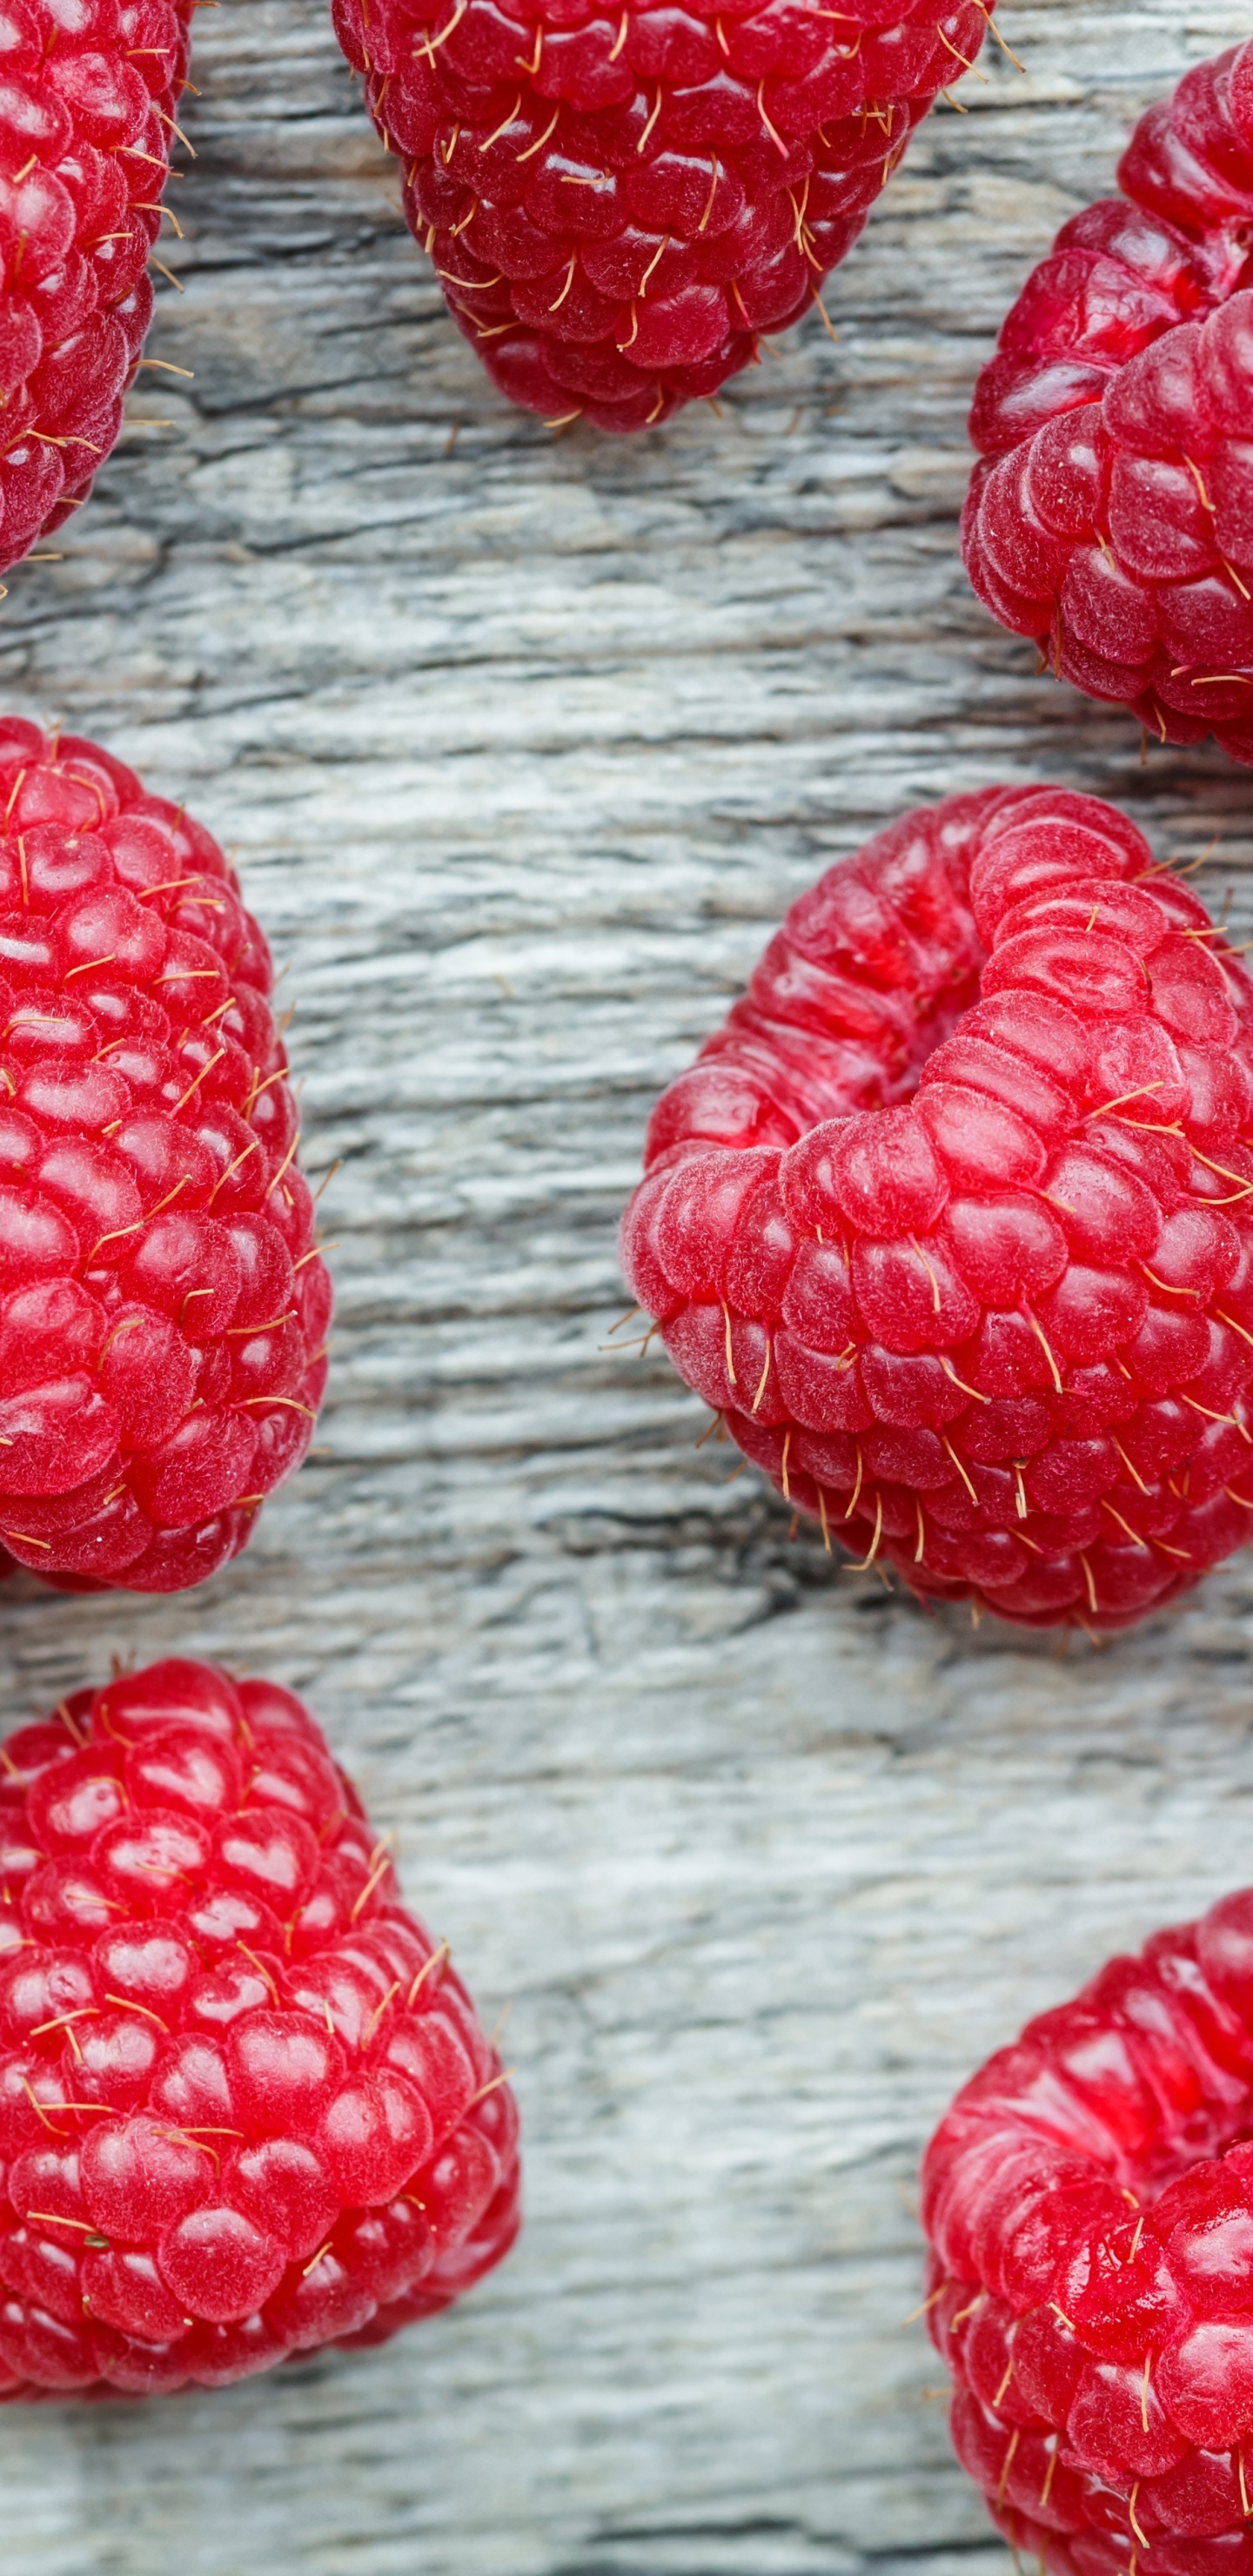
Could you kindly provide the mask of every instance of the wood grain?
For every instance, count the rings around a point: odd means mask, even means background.
[[[975,2059],[1122,1944],[1251,1876],[1250,1561],[1221,1570],[1183,1612],[1096,1654],[919,1611],[827,1562],[724,1451],[662,1359],[604,1345],[623,1303],[612,1238],[651,1097],[716,1020],[783,907],[824,864],[906,803],[999,778],[1061,777],[1126,801],[1163,853],[1218,845],[1204,882],[1249,918],[1253,779],[1208,752],[1148,756],[1123,721],[1052,687],[968,596],[954,548],[970,381],[1006,303],[1066,212],[1106,187],[1129,118],[1187,65],[1249,32],[1244,0],[1005,0],[1023,78],[998,53],[929,124],[829,296],[838,345],[813,320],[726,395],[640,443],[549,433],[501,404],[447,320],[316,0],[232,0],[199,20],[189,163],[152,352],[195,376],[144,375],[134,423],[56,563],[12,575],[0,646],[8,702],[101,734],[233,845],[286,968],[313,1167],[344,1159],[326,1198],[340,1308],[323,1445],[238,1566],[182,1602],[53,1599],[25,1579],[0,1598],[1,1706],[15,1721],[121,1656],[204,1650],[306,1687],[402,1848],[410,1894],[454,1945],[490,2017],[507,2003],[529,2138],[529,2228],[518,2255],[460,2311],[374,2356],[311,2362],[236,2392],[139,2408],[53,2406],[0,2420],[4,2568],[30,2576],[899,2576],[962,2576],[1000,2553],[948,2454],[934,2358],[900,2320],[917,2295],[910,2183],[923,2135]]]

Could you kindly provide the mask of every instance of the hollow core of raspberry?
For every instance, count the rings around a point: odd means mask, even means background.
[[[1097,800],[1046,787],[987,790],[905,816],[796,902],[726,1021],[658,1102],[647,1133],[646,1172],[622,1223],[622,1266],[676,1366],[790,1504],[866,1565],[888,1566],[920,1597],[970,1598],[1015,1621],[1122,1626],[1167,1603],[1251,1534],[1253,1496],[1253,985],[1195,893],[1161,865],[1129,819]]]

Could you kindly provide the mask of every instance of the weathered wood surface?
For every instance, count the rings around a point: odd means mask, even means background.
[[[1138,756],[1125,724],[1048,685],[968,597],[954,550],[968,386],[1005,303],[1068,209],[1105,187],[1129,117],[1188,63],[1249,32],[1246,0],[1005,0],[1025,80],[990,49],[966,117],[938,112],[829,295],[839,346],[813,320],[725,398],[642,443],[552,437],[493,396],[414,251],[318,0],[235,0],[200,18],[178,298],[165,291],[151,351],[196,376],[145,375],[131,430],[56,564],[14,574],[0,632],[8,702],[101,733],[238,846],[248,890],[288,967],[313,1166],[345,1158],[326,1199],[340,1309],[323,1452],[269,1511],[246,1561],[181,1603],[54,1600],[27,1581],[0,1597],[1,1708],[15,1720],[122,1656],[205,1650],[306,1686],[402,1847],[410,1894],[453,1941],[490,2016],[508,2001],[529,2137],[529,2229],[519,2254],[463,2310],[375,2356],[314,2362],[236,2392],[140,2409],[59,2407],[0,2419],[0,2559],[21,2576],[843,2576],[968,2570],[1000,2555],[949,2457],[930,2348],[898,2323],[916,2296],[910,2180],[926,2129],[977,2057],[1121,1942],[1249,1877],[1251,1561],[1216,1574],[1183,1614],[1096,1654],[920,1612],[828,1564],[722,1450],[693,1448],[703,1417],[659,1358],[602,1349],[622,1302],[612,1240],[650,1096],[719,1015],[781,909],[821,866],[907,802],[991,779],[1062,776],[1127,801],[1165,852],[1222,841],[1205,880],[1246,918],[1253,781],[1210,754]]]

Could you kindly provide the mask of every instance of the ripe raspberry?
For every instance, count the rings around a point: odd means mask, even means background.
[[[886,1556],[917,1591],[980,1600],[1004,1616],[1043,1625],[1074,1617],[1123,1626],[1181,1591],[1251,1534],[1253,1411],[1253,985],[1192,892],[1163,874],[1136,828],[1097,799],[1044,788],[988,790],[906,816],[797,901],[725,1025],[663,1096],[647,1131],[646,1172],[623,1221],[622,1266],[679,1370],[789,1501],[870,1561]]]
[[[324,1381],[330,1283],[313,1244],[313,1201],[294,1164],[298,1119],[272,1014],[270,953],[210,835],[94,744],[0,719],[0,1564],[15,1559],[64,1589],[174,1590],[203,1579],[244,1546],[257,1505],[304,1456]]]
[[[1123,197],[1099,201],[1067,224],[1023,291],[979,380],[969,427],[982,459],[972,479],[962,530],[967,570],[983,602],[1011,630],[1037,638],[1054,669],[1094,697],[1127,703],[1163,741],[1194,743],[1211,730],[1234,759],[1253,764],[1253,456],[1247,443],[1253,404],[1253,40],[1188,73],[1173,96],[1142,118],[1118,172]]]
[[[856,0],[836,14],[801,0],[605,0],[362,0],[332,0],[337,32],[383,140],[405,163],[404,205],[411,228],[434,258],[453,316],[507,396],[556,421],[582,414],[608,431],[639,430],[716,387],[755,357],[759,335],[798,320],[863,227],[869,208],[936,94],[975,58],[988,20],[984,0]]]
[[[929,2330],[957,2382],[952,2415],[954,2445],[1013,2547],[1060,2576],[1212,2576],[1249,2569],[1253,2468],[1253,2150],[1248,2138],[1253,2066],[1253,1889],[1219,1902],[1200,1922],[1157,1933],[1140,1956],[1115,1958],[1074,2001],[1041,2016],[963,2088],[928,2147],[923,2166],[923,2223],[930,2243]]]
[[[0,569],[8,568],[87,496],[95,469],[119,436],[124,392],[134,377],[154,302],[146,265],[160,224],[160,198],[168,167],[171,120],[186,73],[191,0],[90,0],[90,6],[70,8],[61,0],[10,0],[0,40],[4,77],[0,98],[0,231],[5,285],[0,307],[0,395],[5,425],[0,464]]]
[[[228,2382],[325,2343],[372,2344],[451,2303],[507,2252],[518,2228],[517,2110],[460,1978],[399,1898],[392,1863],[312,1717],[288,1690],[174,1658],[64,1701],[49,1720],[8,1738],[0,1800],[0,2276],[0,2395],[24,2400],[47,2390],[148,2393]]]

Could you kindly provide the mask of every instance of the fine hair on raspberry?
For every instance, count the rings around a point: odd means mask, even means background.
[[[1253,764],[1253,146],[1253,39],[1186,74],[1172,97],[1142,117],[1117,174],[1122,195],[1099,201],[1068,222],[1022,292],[979,379],[969,426],[980,455],[962,521],[966,564],[978,595],[1007,628],[1037,639],[1050,668],[1096,698],[1128,704],[1151,736],[1185,745],[1212,733],[1234,759]]]
[[[1253,1890],[1222,1900],[1198,1922],[1157,1933],[1138,1956],[1115,1958],[1073,2001],[1040,2016],[960,2091],[923,2158],[922,2222],[930,2245],[926,2308],[930,2333],[954,2380],[953,2445],[1015,2553],[1056,2576],[1246,2576],[1253,2559],[1253,2167],[1249,2109],[1253,2077]]]
[[[622,1267],[676,1366],[790,1503],[867,1564],[889,1564],[919,1595],[972,1599],[1015,1621],[1122,1626],[1176,1596],[1253,1532],[1253,985],[1195,893],[1164,869],[1129,819],[1096,799],[1042,787],[986,790],[912,813],[832,869],[794,905],[726,1022],[661,1098],[648,1128],[644,1177],[622,1223]]]
[[[169,1592],[204,1579],[243,1547],[261,1501],[304,1457],[324,1384],[331,1283],[314,1244],[314,1202],[295,1162],[299,1119],[272,1010],[270,951],[215,840],[181,808],[145,792],[136,775],[96,744],[0,719],[0,1550],[4,1572],[16,1561],[60,1588]]]
[[[173,1658],[65,1699],[49,1718],[7,1738],[0,1803],[0,2398],[23,2401],[53,2393],[146,2396],[225,2384],[326,2344],[371,2345],[449,2305],[504,2256],[519,2227],[516,2104],[448,1952],[401,1903],[392,1860],[308,1711],[287,1689]]]
[[[610,432],[651,427],[755,360],[761,335],[794,323],[818,300],[822,280],[853,244],[876,197],[937,94],[973,63],[990,19],[986,0],[854,0],[837,14],[793,0],[692,0],[685,9],[646,0],[332,0],[335,26],[381,136],[403,165],[406,218],[434,261],[451,313],[504,393],[556,424],[581,415]]]
[[[125,392],[135,376],[154,303],[148,264],[159,229],[175,110],[186,72],[192,0],[97,0],[72,8],[60,0],[6,0],[0,38],[0,247],[4,256],[0,297],[0,381],[4,426],[0,452],[0,570],[13,565],[87,496],[95,470],[119,437]]]

